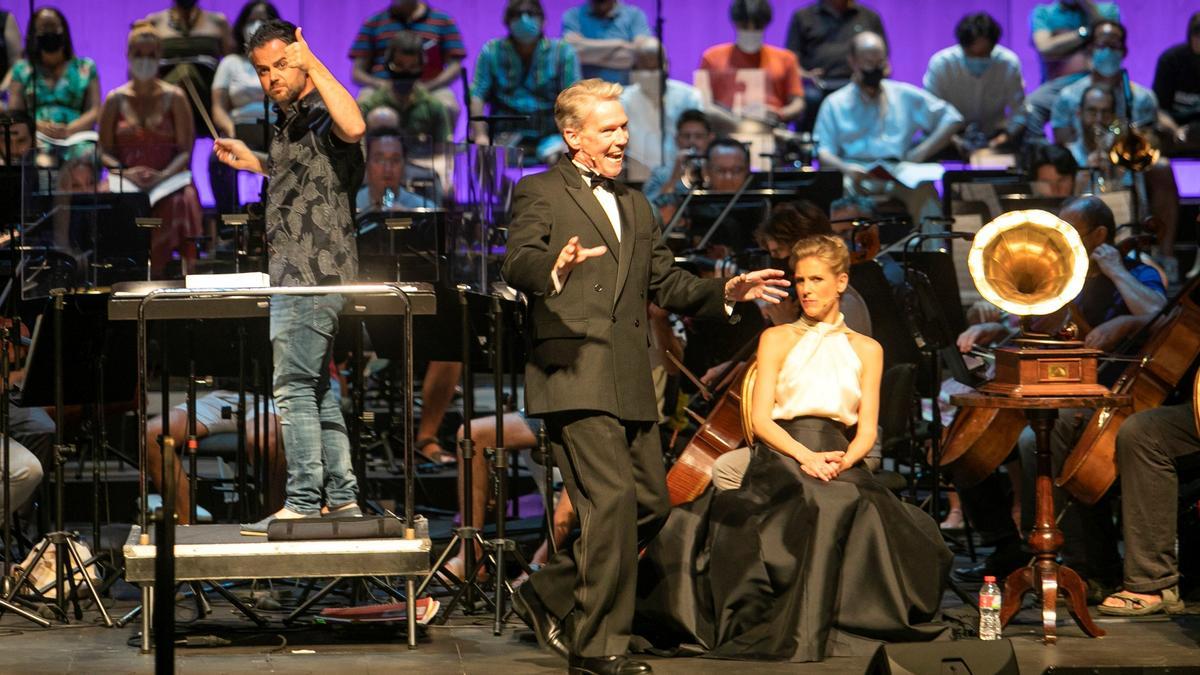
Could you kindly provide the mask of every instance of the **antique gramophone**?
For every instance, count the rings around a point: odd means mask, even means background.
[[[1098,350],[1087,348],[1080,342],[1053,334],[1035,333],[1033,317],[1058,313],[1081,292],[1089,266],[1088,254],[1077,231],[1069,224],[1046,211],[1026,210],[1005,213],[984,226],[975,237],[968,258],[968,267],[975,285],[984,298],[1001,309],[1021,317],[1021,332],[1010,345],[995,349],[995,379],[979,388],[982,392],[1012,396],[1072,396],[1109,394],[1109,389],[1096,381]]]

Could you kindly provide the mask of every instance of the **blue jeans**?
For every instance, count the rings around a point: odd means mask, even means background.
[[[329,365],[343,297],[339,295],[322,296],[277,296],[271,299],[270,326],[274,367],[274,398],[279,411],[287,466],[287,475],[285,507],[295,512],[310,513],[320,511],[323,489],[325,504],[334,508],[356,501],[357,482],[353,473],[348,435],[343,418],[330,387]]]

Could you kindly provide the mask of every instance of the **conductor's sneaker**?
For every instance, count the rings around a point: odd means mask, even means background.
[[[335,507],[329,507],[328,511],[320,515],[324,518],[361,518],[363,514],[361,509],[356,502],[352,502]]]
[[[267,536],[269,525],[276,520],[298,519],[309,517],[316,517],[320,515],[319,511],[307,512],[299,512],[293,511],[285,507],[255,523],[249,524],[242,524],[240,531],[242,535],[249,536]]]

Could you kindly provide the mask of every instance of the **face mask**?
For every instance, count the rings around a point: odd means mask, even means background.
[[[393,90],[400,95],[406,95],[411,92],[415,84],[420,78],[420,73],[398,72],[391,72]]]
[[[244,27],[243,37],[246,42],[249,42],[253,36],[263,24],[263,22],[257,20],[252,22]]]
[[[176,0],[175,3],[177,7],[183,10],[189,11],[195,7],[198,3],[198,0]]]
[[[991,57],[976,57],[966,56],[964,58],[965,66],[969,73],[976,77],[982,76],[990,66],[992,61]]]
[[[130,73],[134,80],[143,81],[154,79],[157,75],[158,69],[158,60],[151,58],[135,58],[130,61],[129,68]]]
[[[527,45],[532,43],[538,39],[542,31],[542,19],[524,12],[523,14],[509,22],[508,26],[511,36],[519,43]]]
[[[36,36],[36,42],[38,50],[42,53],[51,53],[60,51],[65,45],[65,36],[61,33],[41,33]]]
[[[736,34],[735,44],[738,49],[745,53],[752,54],[758,53],[762,49],[764,32],[761,30],[749,30],[737,29]]]
[[[875,68],[860,71],[861,81],[861,85],[871,88],[878,88],[884,78],[884,69],[881,65]]]
[[[1105,77],[1111,77],[1116,75],[1121,71],[1123,55],[1120,51],[1108,47],[1096,49],[1093,53],[1092,60],[1094,70],[1099,74]]]

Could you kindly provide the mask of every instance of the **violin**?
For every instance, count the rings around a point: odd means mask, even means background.
[[[879,255],[881,248],[881,242],[878,222],[867,222],[865,223],[855,223],[847,242],[850,253],[851,265],[872,260]]]

